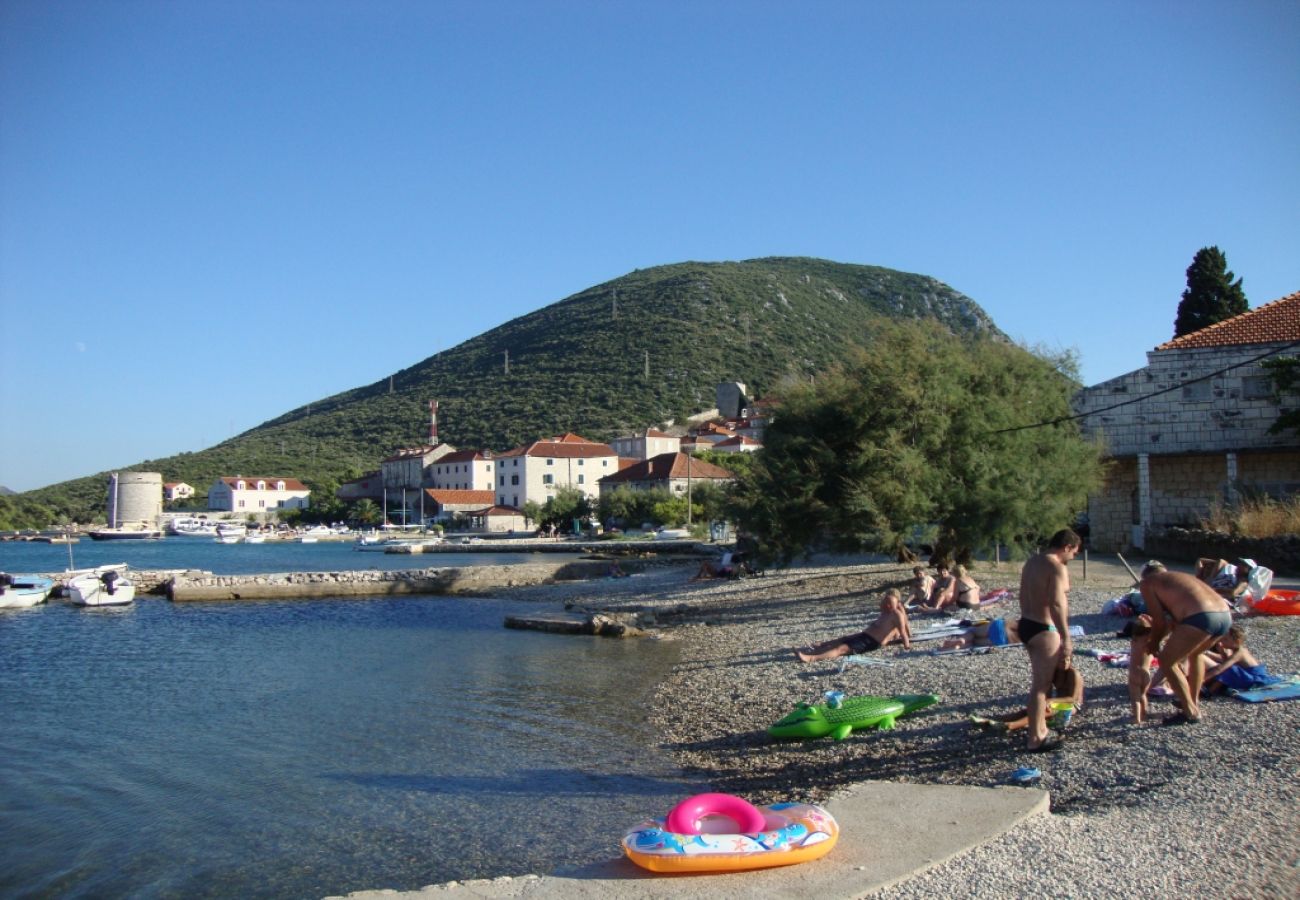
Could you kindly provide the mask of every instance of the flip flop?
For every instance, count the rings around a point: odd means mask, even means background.
[[[1162,718],[1162,725],[1167,726],[1178,726],[1190,724],[1199,724],[1201,720],[1199,717],[1193,718],[1180,711],[1173,715]]]
[[[1064,742],[1059,736],[1049,735],[1041,744],[1036,747],[1027,747],[1025,752],[1032,753],[1044,753],[1057,751],[1062,748]]]

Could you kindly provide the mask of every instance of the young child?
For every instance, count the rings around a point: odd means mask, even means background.
[[[907,599],[908,608],[927,604],[934,585],[934,579],[920,566],[915,566],[913,570],[913,578],[910,583],[910,593]]]
[[[1148,702],[1147,693],[1151,685],[1152,677],[1150,671],[1151,654],[1148,639],[1152,626],[1152,621],[1149,615],[1144,614],[1137,617],[1133,623],[1130,631],[1131,641],[1128,671],[1128,690],[1134,724],[1144,724],[1148,714]]]
[[[1269,674],[1265,665],[1261,664],[1245,646],[1245,630],[1240,624],[1233,624],[1228,632],[1213,649],[1205,654],[1207,661],[1212,667],[1206,672],[1205,679],[1206,690],[1211,693],[1218,693],[1227,690],[1247,690],[1276,683],[1281,679]]]

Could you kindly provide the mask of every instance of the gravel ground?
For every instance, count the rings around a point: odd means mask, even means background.
[[[905,583],[911,567],[877,561],[817,561],[739,581],[690,583],[691,568],[652,569],[631,578],[517,589],[510,596],[611,612],[637,612],[663,639],[684,641],[683,661],[658,689],[650,715],[680,765],[715,788],[764,803],[781,799],[824,800],[842,786],[867,779],[998,786],[1019,766],[1039,766],[1054,814],[1028,822],[992,841],[887,890],[888,897],[929,897],[939,893],[986,897],[1201,896],[1267,898],[1300,896],[1296,835],[1300,701],[1252,704],[1230,699],[1205,700],[1201,725],[1162,728],[1158,720],[1174,708],[1153,697],[1152,723],[1134,727],[1129,720],[1125,672],[1078,653],[1085,649],[1126,652],[1129,641],[1114,636],[1126,620],[1099,614],[1105,601],[1126,591],[1132,582],[1122,567],[1092,561],[1085,580],[1079,560],[1072,563],[1071,620],[1087,633],[1075,641],[1077,667],[1086,682],[1085,708],[1071,723],[1059,753],[1027,754],[1023,736],[973,729],[967,717],[1022,709],[1028,684],[1028,659],[1018,646],[975,655],[931,655],[935,643],[917,642],[909,653],[894,645],[873,655],[891,665],[851,665],[840,675],[838,661],[802,665],[792,648],[859,630],[874,617],[882,590]],[[772,742],[764,729],[802,701],[814,702],[831,688],[854,694],[938,693],[940,705],[899,720],[896,731],[856,733],[844,741]],[[1300,617],[1246,618],[1247,645],[1274,673],[1300,673]],[[972,572],[984,591],[1018,583],[1018,566],[982,564]],[[1015,600],[991,611],[1016,618]],[[913,617],[913,632],[934,620]]]

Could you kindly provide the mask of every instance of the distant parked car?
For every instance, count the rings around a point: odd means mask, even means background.
[[[661,527],[655,534],[657,539],[669,540],[682,539],[689,539],[691,536],[689,530],[682,528],[673,528]]]

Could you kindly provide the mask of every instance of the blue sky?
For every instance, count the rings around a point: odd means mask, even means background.
[[[1146,351],[1169,338],[1187,267],[1199,247],[1219,245],[1256,306],[1300,289],[1300,3],[1283,2],[596,2],[295,2],[5,0],[0,10],[0,445],[0,485],[23,490],[216,443],[304,403],[374,381],[511,319],[634,269],[681,261],[804,255],[930,274],[976,300],[1008,334],[1034,347],[1077,351],[1088,384],[1141,367]]]

